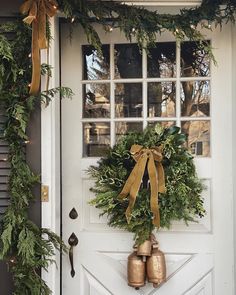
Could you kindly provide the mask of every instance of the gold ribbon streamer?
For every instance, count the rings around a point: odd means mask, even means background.
[[[46,33],[46,20],[47,16],[52,17],[56,14],[57,8],[57,2],[54,0],[27,0],[21,5],[20,10],[22,14],[27,14],[29,15],[22,20],[28,24],[32,24],[32,54],[31,52],[32,60],[32,76],[29,94],[35,95],[38,93],[40,85],[41,70],[40,53],[40,49],[44,49],[48,47]]]
[[[125,199],[129,194],[129,204],[126,213],[127,222],[129,223],[131,219],[131,213],[135,203],[138,192],[139,191],[146,166],[147,164],[147,167],[150,183],[151,192],[150,203],[151,210],[153,214],[153,223],[156,227],[160,228],[160,217],[158,201],[158,192],[163,193],[166,191],[165,184],[164,170],[161,162],[163,158],[162,153],[162,147],[156,147],[149,149],[145,148],[140,145],[132,145],[130,151],[136,163],[121,192],[119,195],[119,199]]]

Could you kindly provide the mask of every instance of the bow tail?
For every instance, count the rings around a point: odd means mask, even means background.
[[[139,168],[139,163],[137,162],[134,167],[131,173],[126,181],[126,182],[122,190],[118,196],[118,199],[122,200],[123,199],[129,195],[131,188],[137,176]]]
[[[38,40],[39,29],[37,20],[36,20],[32,22],[32,78],[30,88],[30,92],[28,92],[32,95],[36,95],[38,92],[40,85],[41,66],[40,59],[40,52]]]
[[[163,193],[167,192],[166,191],[165,182],[164,169],[162,163],[159,162],[157,165],[158,182],[158,192]]]
[[[46,16],[46,10],[45,6],[44,1],[41,1],[39,5],[38,17],[39,29],[38,37],[39,47],[40,49],[44,49],[47,48],[46,28],[46,21],[47,23]]]
[[[134,206],[138,192],[139,191],[142,180],[144,174],[147,161],[147,155],[143,155],[143,157],[140,157],[133,170],[132,173],[134,177],[132,183],[130,183],[129,198],[129,204],[126,210],[126,213],[125,213],[128,224],[129,223],[131,219],[131,216],[132,210]]]
[[[158,201],[158,190],[159,182],[158,175],[155,164],[153,155],[151,153],[151,155],[148,162],[148,172],[150,181],[151,193],[150,204],[151,210],[153,214],[153,223],[158,229],[160,226],[160,215]]]

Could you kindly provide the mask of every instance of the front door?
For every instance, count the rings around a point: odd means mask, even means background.
[[[232,201],[231,148],[231,67],[230,28],[223,28],[222,32],[215,30],[205,37],[215,49],[215,55],[218,65],[211,64],[206,52],[197,50],[194,42],[184,42],[179,46],[168,32],[158,38],[157,47],[147,55],[145,51],[141,52],[135,43],[130,44],[117,29],[105,34],[98,25],[97,29],[103,44],[103,57],[99,56],[96,50],[87,43],[86,37],[80,28],[74,29],[72,41],[69,40],[69,25],[61,24],[61,75],[62,85],[71,87],[76,96],[71,100],[62,100],[62,224],[63,238],[66,243],[73,232],[78,237],[78,245],[73,248],[74,273],[71,269],[70,258],[64,255],[62,269],[62,295],[76,295],[126,295],[139,294],[180,295],[184,294],[193,295],[229,295],[233,294],[233,248],[231,199]],[[126,262],[133,245],[133,234],[111,228],[106,225],[106,218],[99,218],[99,211],[87,203],[94,197],[90,190],[94,181],[88,177],[86,170],[90,165],[94,165],[108,147],[113,146],[118,138],[129,131],[142,129],[158,122],[166,127],[176,123],[188,136],[188,147],[194,155],[199,177],[203,179],[206,188],[203,194],[207,215],[197,223],[192,223],[187,226],[181,222],[174,222],[171,230],[161,230],[157,235],[161,248],[166,253],[168,281],[157,290],[150,284],[139,290],[128,288],[126,278]]]

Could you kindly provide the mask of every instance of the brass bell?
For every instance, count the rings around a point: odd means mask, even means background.
[[[153,247],[152,254],[151,256],[147,258],[146,266],[147,268],[147,274],[148,282],[149,282],[153,283],[153,287],[156,288],[161,284],[166,281],[166,266],[164,253],[158,249],[158,248],[155,244]]]
[[[137,289],[145,285],[146,270],[145,269],[145,262],[143,262],[142,258],[138,256],[136,251],[133,252],[133,253],[128,256],[128,265],[127,269],[128,281],[128,285]]]
[[[145,241],[137,247],[137,255],[140,256],[151,256],[152,246],[152,244],[151,239]]]

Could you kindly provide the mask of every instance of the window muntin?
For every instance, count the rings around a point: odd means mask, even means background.
[[[178,125],[187,136],[188,149],[197,157],[210,157],[211,93],[210,59],[206,51],[198,49],[195,42],[188,41],[180,44],[173,42],[158,42],[156,48],[151,49],[148,55],[143,49],[142,53],[136,44],[104,44],[102,48],[102,56],[89,45],[82,45],[83,65],[83,78],[82,82],[83,96],[83,112],[84,144],[83,157],[102,157],[109,146],[113,146],[120,136],[134,130],[140,131],[147,126],[159,123],[164,126]]]

